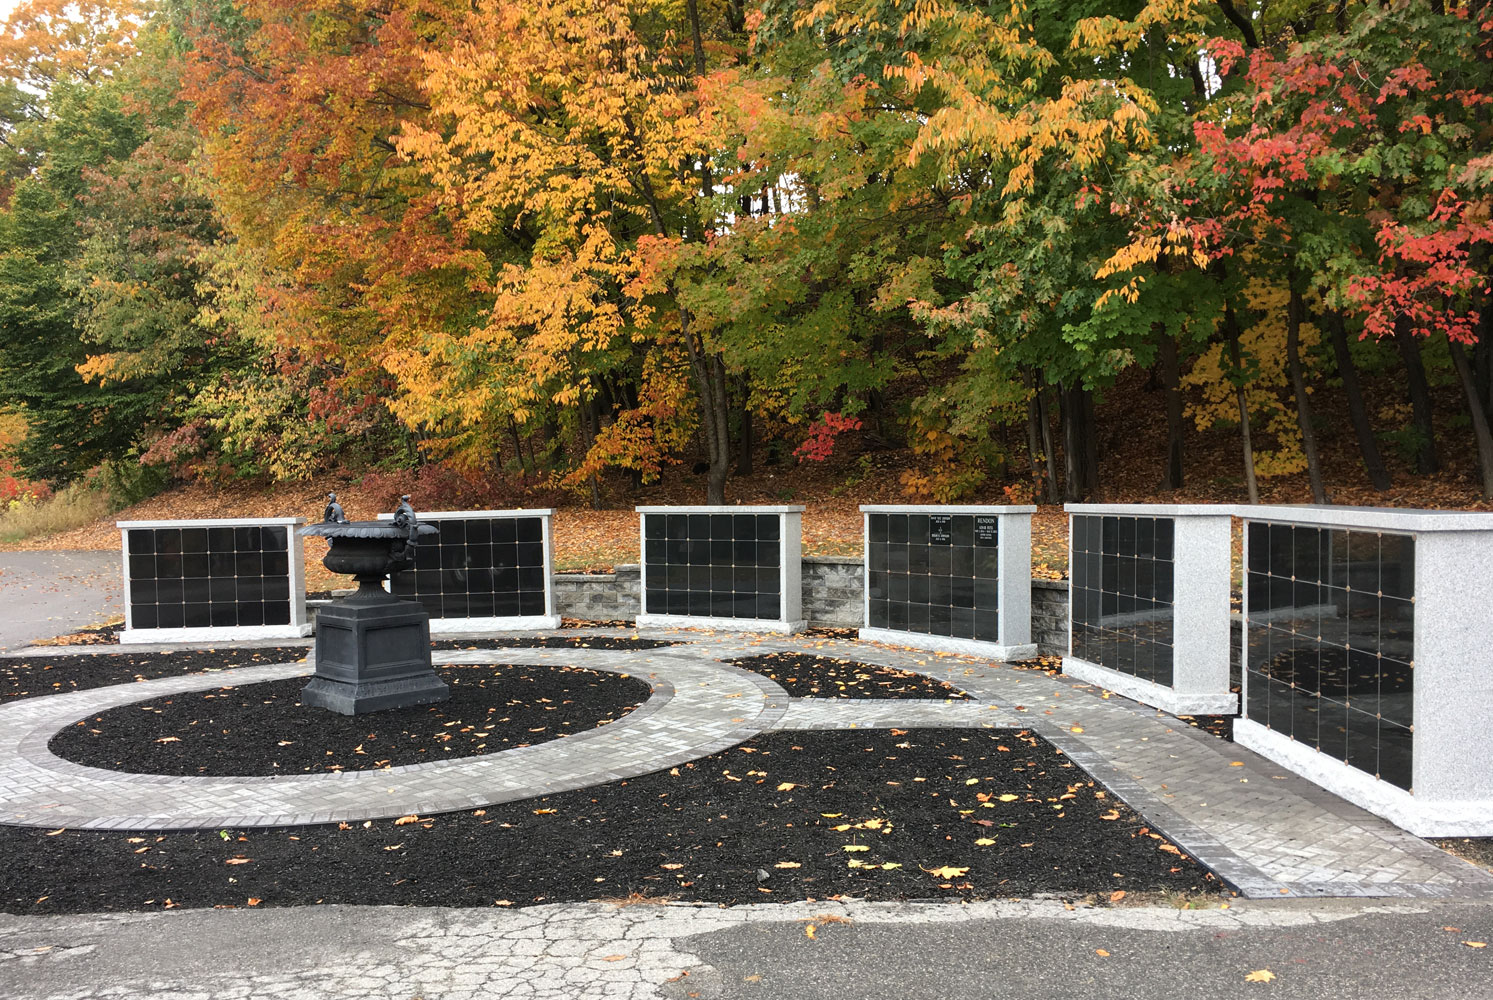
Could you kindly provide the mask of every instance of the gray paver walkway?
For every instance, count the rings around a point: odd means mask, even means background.
[[[290,824],[438,812],[523,798],[639,774],[698,758],[769,729],[959,727],[1023,727],[1047,739],[1144,816],[1152,827],[1249,896],[1374,896],[1493,900],[1493,876],[1335,797],[1243,748],[1213,738],[1171,718],[1070,680],[966,657],[837,640],[650,629],[637,634],[683,640],[687,645],[643,652],[588,649],[513,649],[437,653],[437,661],[559,663],[630,673],[653,682],[656,696],[628,717],[598,730],[500,754],[370,772],[236,779],[127,775],[87,768],[54,758],[45,748],[52,733],[87,714],[162,694],[308,673],[309,665],[257,667],[26,700],[0,708],[0,821],[32,825],[152,829]],[[971,694],[971,700],[884,700],[790,699],[770,680],[718,661],[777,649],[813,652],[929,674]]]
[[[507,649],[433,654],[437,662],[490,663],[556,663],[629,674],[650,682],[654,694],[643,706],[614,723],[562,739],[494,754],[376,770],[264,777],[189,777],[131,774],[81,766],[53,755],[46,746],[56,732],[77,720],[108,709],[171,694],[282,679],[310,673],[309,664],[255,666],[21,700],[0,708],[0,821],[18,825],[128,830],[281,826],[394,817],[465,809],[599,784],[694,760],[735,744],[771,725],[786,707],[786,695],[772,682],[748,671],[665,650],[648,651]]]

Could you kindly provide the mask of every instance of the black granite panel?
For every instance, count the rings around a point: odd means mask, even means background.
[[[418,601],[432,617],[450,619],[531,616],[544,615],[547,578],[543,545],[542,515],[431,519],[439,534],[420,540],[413,569],[391,575],[390,590],[395,596]]]
[[[998,642],[998,519],[996,515],[867,513],[869,538],[868,561],[873,586],[868,627]]]
[[[1071,589],[1074,656],[1157,684],[1170,685],[1173,681],[1174,597],[1174,523],[1173,519],[1108,515],[1074,515],[1072,519]]]
[[[1402,788],[1410,790],[1414,623],[1414,537],[1367,530],[1328,529],[1309,526],[1251,523],[1247,527],[1246,682],[1245,717]]]
[[[643,517],[644,557],[647,586],[644,595],[645,613],[724,618],[779,619],[781,614],[781,548],[779,514],[680,514],[644,513]]]
[[[172,527],[126,529],[125,543],[131,623],[134,629],[230,627],[290,623],[291,615],[289,536],[287,526]]]

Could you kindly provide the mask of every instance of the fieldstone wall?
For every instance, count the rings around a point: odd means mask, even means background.
[[[811,625],[860,628],[864,619],[863,562],[859,557],[811,557],[802,559],[802,610],[805,618]]]
[[[597,621],[634,619],[640,610],[641,596],[641,570],[638,564],[619,564],[611,574],[554,574],[553,579],[555,613],[563,617]]]
[[[1069,637],[1069,589],[1067,581],[1059,580],[1033,579],[1031,593],[1032,639],[1038,646],[1039,653],[1045,655],[1063,655],[1067,653]]]
[[[859,627],[863,624],[863,562],[857,557],[804,557],[802,567],[802,610],[810,626]],[[556,613],[564,617],[591,620],[632,620],[640,609],[640,566],[626,564],[617,566],[612,574],[555,574],[554,583]],[[1068,586],[1066,581],[1034,580],[1032,584],[1032,636],[1042,654],[1062,655],[1068,647]]]

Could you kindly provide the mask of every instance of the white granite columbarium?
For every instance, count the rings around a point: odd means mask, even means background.
[[[281,518],[120,521],[125,597],[125,627],[120,635],[120,643],[185,642],[306,637],[312,631],[306,615],[302,540],[295,530],[305,518]]]
[[[387,588],[396,597],[420,603],[429,614],[432,634],[558,628],[561,620],[555,608],[553,578],[552,508],[533,509],[419,512],[419,520],[437,528],[436,536],[421,539],[416,547],[414,567],[391,574]],[[380,514],[380,521],[392,518],[392,514]]]
[[[801,506],[742,506],[644,506],[636,508],[640,516],[642,606],[636,620],[639,626],[687,626],[790,633],[803,629],[801,578]]]
[[[1069,651],[1062,661],[1064,673],[1174,714],[1237,714],[1239,697],[1230,690],[1230,587],[1232,550],[1230,505],[1191,505],[1068,504],[1065,509],[1070,515],[1070,608]]]
[[[1238,509],[1245,522],[1244,716],[1235,725],[1236,741],[1419,836],[1493,836],[1493,563],[1493,513],[1352,507],[1258,506]]]
[[[1037,655],[1031,636],[1031,517],[1035,506],[863,505],[865,556],[865,625],[858,634],[864,639],[1013,661]]]

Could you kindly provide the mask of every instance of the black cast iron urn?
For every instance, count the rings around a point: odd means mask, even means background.
[[[356,593],[322,609],[316,619],[315,674],[302,693],[302,703],[347,715],[440,702],[450,696],[447,686],[435,673],[431,664],[428,614],[420,604],[395,598],[382,585],[391,573],[412,568],[419,538],[438,533],[434,525],[419,523],[405,495],[390,522],[332,520],[342,510],[333,503],[328,506],[328,520],[301,528],[300,535],[327,538],[331,547],[322,562],[331,572],[353,576],[359,585]]]

